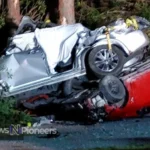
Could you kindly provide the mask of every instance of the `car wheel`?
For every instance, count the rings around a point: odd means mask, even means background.
[[[72,94],[73,90],[73,86],[72,88],[73,84],[72,86],[73,81],[72,80],[68,80],[64,82],[63,83],[63,89],[62,90],[63,96],[67,97],[68,96],[71,94]]]
[[[117,103],[123,100],[125,100],[126,96],[126,92],[125,88],[123,84],[117,77],[110,75],[106,76],[105,76],[101,81],[99,85],[99,89],[103,96],[108,102],[108,103],[113,104]]]
[[[63,82],[62,87],[62,92],[64,97],[66,97],[77,91],[81,91],[84,90],[84,85],[82,84],[88,81],[86,77],[85,76],[81,76],[83,77],[75,78],[71,79]]]
[[[121,72],[123,68],[125,57],[123,52],[122,51],[122,50],[115,46],[112,46],[112,51],[109,51],[106,45],[102,45],[102,46],[95,47],[89,54],[88,58],[88,62],[90,70],[99,78],[100,78],[106,75],[119,75]]]

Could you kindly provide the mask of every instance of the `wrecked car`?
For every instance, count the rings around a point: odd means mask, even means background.
[[[87,123],[92,122],[90,123],[94,123],[100,120],[105,120],[108,115],[104,108],[107,106],[118,106],[118,108],[122,107],[126,101],[126,89],[124,85],[119,78],[116,77],[111,75],[109,75],[105,77],[100,81],[94,81],[90,83],[88,82],[84,89],[77,92],[76,91],[71,95],[64,98],[56,97],[48,93],[46,94],[39,94],[41,95],[31,97],[21,102],[21,106],[23,110],[27,109],[30,114],[33,115],[33,114],[37,116],[44,116],[51,115],[56,117],[57,121],[61,119],[63,120],[67,119],[68,120],[77,121],[81,120]]]
[[[55,92],[58,89],[60,84],[76,77],[81,77],[85,75],[97,78],[100,78],[106,75],[119,75],[123,69],[128,67],[136,61],[131,61],[137,52],[139,55],[141,57],[136,60],[141,60],[143,55],[143,51],[147,50],[149,44],[149,40],[146,34],[140,29],[136,29],[131,27],[124,26],[125,24],[122,20],[118,20],[108,27],[104,26],[96,29],[92,31],[88,29],[79,23],[71,25],[64,25],[48,28],[40,29],[36,28],[35,32],[26,33],[17,35],[13,37],[11,42],[6,50],[6,55],[0,58],[0,70],[1,96],[5,97],[12,96],[23,93],[29,91],[35,90],[45,86],[55,86]],[[145,22],[146,25],[142,26],[144,28],[148,26]],[[52,87],[49,92],[53,91]],[[63,94],[66,95],[71,93]]]
[[[123,74],[119,77],[117,77],[110,75],[105,76],[102,80],[93,81],[88,83],[83,89],[79,91],[74,93],[68,97],[63,98],[55,97],[50,94],[45,94],[36,96],[28,99],[22,102],[23,106],[27,109],[34,113],[35,112],[39,112],[44,115],[51,114],[56,115],[58,120],[58,116],[64,119],[67,115],[68,119],[81,119],[85,121],[92,122],[112,120],[118,120],[128,118],[148,116],[150,115],[150,100],[149,102],[150,96],[149,92],[150,72],[150,59],[148,58],[141,62],[137,62],[132,68]],[[45,114],[46,110],[49,111]],[[77,79],[74,84],[77,83]]]
[[[107,105],[105,106],[105,110],[107,113],[108,114],[107,119],[110,120],[117,120],[127,118],[140,117],[149,116],[150,112],[150,96],[149,92],[150,78],[150,59],[148,59],[143,62],[138,63],[130,70],[131,72],[125,75],[120,78],[123,83],[125,86],[127,94],[126,95],[126,99],[124,103],[121,107],[117,106],[113,106]]]

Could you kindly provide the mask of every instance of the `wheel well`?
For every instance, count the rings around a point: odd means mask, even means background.
[[[121,46],[114,44],[112,44],[123,51],[121,52],[123,52],[125,57],[127,57],[128,56],[126,52],[125,52]]]
[[[90,47],[88,50],[83,52],[81,58],[82,63],[82,67],[86,69],[88,65],[87,66],[88,60],[88,56],[92,49]]]

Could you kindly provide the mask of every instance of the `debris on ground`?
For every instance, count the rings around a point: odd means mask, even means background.
[[[48,125],[54,122],[54,116],[50,116],[46,117],[42,116],[44,117],[40,117],[38,122],[35,122],[33,125],[33,127],[39,127],[43,125]]]

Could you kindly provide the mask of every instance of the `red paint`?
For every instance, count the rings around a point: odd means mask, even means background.
[[[29,99],[24,102],[30,102],[31,103],[35,101],[39,101],[37,100],[42,99],[48,100],[49,98],[49,96],[45,94],[41,94],[43,95],[39,95]]]
[[[145,107],[150,107],[150,69],[146,69],[148,70],[132,73],[132,74],[125,77],[124,78],[123,80],[128,93],[128,100],[126,105],[122,108],[114,108],[109,106],[105,106],[106,110],[109,114],[107,119],[113,120],[126,118],[133,117],[138,117],[137,111],[140,110]]]

